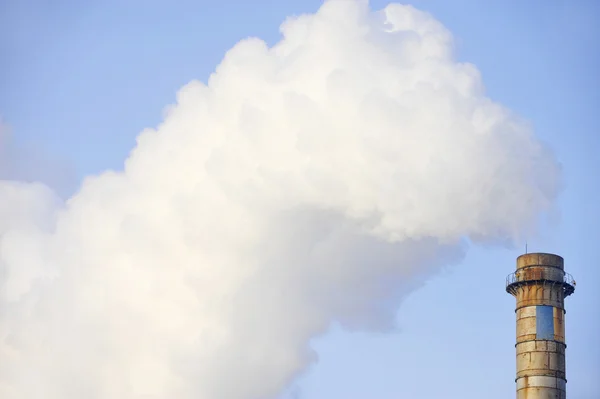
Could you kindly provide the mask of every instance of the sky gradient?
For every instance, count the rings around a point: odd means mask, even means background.
[[[189,1],[98,1],[82,4],[64,1],[52,3],[32,0],[20,2],[0,2],[0,114],[14,135],[11,151],[42,165],[20,173],[27,178],[41,178],[56,188],[65,197],[75,192],[83,177],[110,169],[120,170],[142,129],[155,126],[162,120],[164,106],[174,102],[177,89],[194,79],[205,81],[235,42],[254,35],[273,45],[279,38],[278,27],[287,16],[316,11],[320,1],[197,2]],[[566,270],[577,279],[577,292],[566,300],[567,388],[570,399],[592,399],[600,397],[597,378],[600,373],[600,292],[597,288],[600,272],[594,246],[599,242],[600,156],[599,82],[600,54],[599,4],[592,1],[489,1],[420,1],[411,4],[432,14],[454,34],[457,60],[474,63],[482,74],[488,96],[515,111],[533,125],[539,138],[550,145],[563,167],[565,187],[558,202],[559,212],[539,236],[528,241],[529,251],[552,252],[565,257]],[[386,334],[349,332],[338,327],[313,342],[320,360],[295,382],[283,397],[311,399],[332,398],[504,398],[514,396],[514,298],[504,292],[504,278],[515,269],[515,259],[525,248],[502,249],[472,245],[461,263],[446,268],[405,299],[397,314],[398,331]],[[387,2],[371,1],[371,9],[381,9]]]

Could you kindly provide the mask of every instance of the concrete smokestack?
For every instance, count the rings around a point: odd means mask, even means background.
[[[564,317],[565,313],[564,299],[575,291],[575,282],[571,276],[564,272],[564,259],[557,255],[542,253],[523,254],[517,258],[517,270],[506,278],[506,291],[516,297],[516,309],[517,337],[516,341],[517,371],[516,379],[517,399],[566,399],[565,351],[566,347]]]

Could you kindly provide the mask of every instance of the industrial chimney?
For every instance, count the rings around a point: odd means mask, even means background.
[[[506,278],[506,291],[516,297],[516,344],[517,370],[516,379],[517,399],[566,399],[565,348],[564,299],[575,291],[575,282],[571,276],[564,272],[564,259],[557,255],[542,253],[529,253],[517,257],[517,270]]]

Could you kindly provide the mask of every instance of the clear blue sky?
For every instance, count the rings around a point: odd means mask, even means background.
[[[70,193],[82,177],[110,168],[120,169],[140,130],[158,124],[164,106],[174,101],[176,89],[193,79],[205,80],[233,44],[248,36],[258,36],[273,44],[279,38],[278,27],[287,15],[317,11],[319,0],[265,1],[140,1],[93,0],[88,2],[27,0],[17,1],[0,1],[0,112],[21,145],[35,145],[71,168],[74,178],[60,189]],[[481,70],[489,96],[518,112],[533,123],[539,136],[553,147],[564,168],[566,187],[560,199],[561,222],[528,244],[530,251],[555,252],[565,257],[567,270],[577,279],[577,292],[567,300],[567,383],[569,399],[600,399],[600,257],[595,254],[600,238],[600,112],[600,3],[594,0],[546,1],[415,0],[412,4],[433,14],[451,30],[456,38],[458,58],[474,63]],[[320,357],[319,363],[293,385],[290,394],[308,399],[415,398],[503,399],[514,396],[514,299],[504,292],[504,277],[515,268],[515,258],[523,251],[471,247],[463,263],[443,271],[405,301],[398,314],[399,333],[378,336],[336,330],[314,342]],[[372,0],[372,8],[382,8],[387,2]]]

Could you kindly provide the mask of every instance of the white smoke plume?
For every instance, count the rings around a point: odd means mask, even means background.
[[[7,399],[259,399],[274,397],[315,359],[309,339],[323,333],[335,322],[352,329],[381,331],[393,327],[395,311],[403,295],[438,268],[461,257],[464,239],[482,243],[515,240],[535,229],[537,219],[552,206],[559,188],[560,170],[555,158],[535,137],[529,125],[486,97],[477,68],[453,59],[451,34],[434,18],[409,6],[393,4],[380,11],[371,11],[366,1],[330,0],[317,13],[288,19],[281,27],[282,39],[271,48],[255,37],[240,42],[228,52],[207,83],[193,82],[182,88],[160,127],[142,132],[122,171],[86,178],[78,192],[62,204],[44,185],[2,181],[0,185],[0,398]]]

